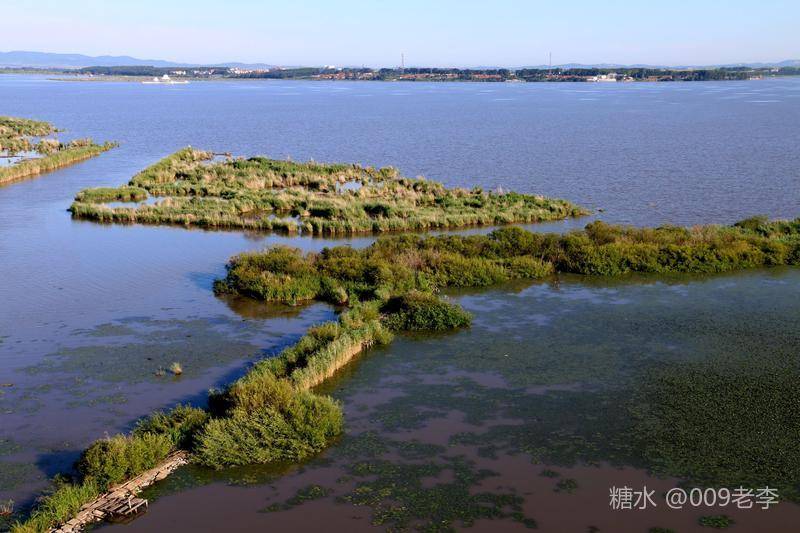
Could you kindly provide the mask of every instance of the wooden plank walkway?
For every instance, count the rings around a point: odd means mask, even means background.
[[[79,511],[76,516],[59,527],[51,530],[51,533],[73,533],[81,531],[85,526],[91,523],[105,520],[122,519],[134,516],[148,507],[147,499],[136,497],[141,490],[157,481],[164,479],[179,467],[188,462],[188,454],[183,451],[178,451],[171,454],[157,466],[128,481],[115,486],[95,500],[83,506]]]

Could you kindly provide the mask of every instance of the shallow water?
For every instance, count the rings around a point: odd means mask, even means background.
[[[657,526],[692,532],[701,516],[725,514],[736,520],[738,530],[789,531],[800,516],[800,507],[786,502],[767,510],[695,508],[679,512],[668,509],[660,495],[681,483],[677,478],[652,476],[625,442],[628,416],[623,403],[651,368],[666,363],[681,363],[721,357],[731,361],[754,354],[791,352],[798,344],[800,271],[787,269],[734,276],[663,281],[645,277],[624,283],[597,282],[572,276],[555,282],[510,286],[481,294],[453,296],[476,316],[472,329],[450,335],[403,336],[386,348],[370,351],[322,389],[343,401],[348,429],[341,441],[307,465],[247,478],[241,471],[216,474],[201,469],[185,473],[148,492],[158,502],[126,531],[221,529],[243,531],[272,527],[312,530],[322,517],[337,530],[365,530],[372,526],[395,528],[474,524],[477,530],[519,529],[535,520],[541,531],[624,531],[641,532]],[[609,491],[612,486],[655,489],[656,508],[633,511],[609,510]],[[492,520],[480,519],[487,508],[498,512]],[[310,498],[306,489],[316,486],[317,498]],[[215,501],[213,509],[202,509],[203,501]]]
[[[119,141],[121,146],[96,158],[41,177],[0,188],[0,403],[0,498],[27,502],[47,477],[65,468],[90,440],[128,428],[139,416],[180,401],[202,401],[208,388],[228,382],[243,371],[250,360],[274,352],[298,337],[310,324],[332,317],[332,310],[322,305],[289,311],[242,301],[223,301],[212,296],[211,284],[232,254],[279,242],[314,250],[333,243],[329,240],[165,227],[105,225],[71,220],[66,210],[76,192],[89,186],[118,186],[147,165],[187,144],[220,152],[397,166],[405,175],[423,174],[452,186],[480,186],[563,197],[591,208],[602,207],[601,219],[635,224],[728,222],[759,213],[791,218],[800,214],[799,155],[794,144],[800,129],[800,79],[747,82],[583,86],[574,84],[425,84],[278,82],[194,83],[184,86],[151,87],[135,83],[66,83],[35,77],[0,75],[0,114],[42,119],[68,130],[61,140],[80,137]],[[649,343],[654,331],[616,329],[602,351],[591,336],[595,324],[614,319],[619,302],[603,287],[565,281],[560,292],[539,295],[552,309],[545,313],[538,302],[522,329],[567,324],[543,348],[561,356],[536,362],[541,373],[553,379],[530,387],[573,387],[558,372],[594,373],[612,381],[630,370],[621,355],[611,356],[614,341]],[[719,277],[719,294],[747,290],[756,301],[763,286],[796,287],[796,280],[783,270]],[[519,343],[502,323],[478,317],[484,342],[468,333],[442,339],[436,351],[456,353],[461,338],[510,351]],[[473,359],[461,372],[488,387],[507,358],[500,353],[496,358]],[[700,306],[715,293],[698,296],[684,284],[663,283],[636,297],[656,300],[683,291],[687,303]],[[501,297],[461,296],[466,306],[503,309],[518,297],[510,293]],[[568,307],[586,305],[581,298],[599,301],[590,316],[571,322]],[[591,217],[535,227],[555,231],[583,226]],[[669,357],[668,344],[691,343],[693,337],[659,341],[656,357]],[[157,375],[174,360],[186,370],[180,378]],[[738,323],[746,307],[719,311]],[[674,320],[684,326],[693,320],[692,306]],[[363,247],[371,237],[337,240]],[[431,349],[427,342],[407,349]],[[579,337],[583,352],[570,340]]]

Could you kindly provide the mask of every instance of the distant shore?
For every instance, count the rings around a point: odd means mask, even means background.
[[[167,82],[190,82],[236,80],[346,81],[459,82],[493,83],[568,82],[610,83],[631,82],[708,81],[743,81],[792,76],[800,76],[800,67],[726,67],[702,69],[680,69],[633,67],[601,68],[526,68],[514,70],[501,68],[485,69],[426,68],[339,68],[335,67],[250,69],[227,67],[120,67],[88,67],[77,69],[34,69],[18,68],[0,69],[0,73],[47,75],[58,81],[115,82],[138,82],[158,79]]]

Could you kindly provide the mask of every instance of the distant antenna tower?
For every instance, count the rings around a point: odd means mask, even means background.
[[[405,65],[404,57],[404,53],[401,53],[401,71],[404,71]]]
[[[548,71],[548,78],[552,76],[552,52],[549,52]]]

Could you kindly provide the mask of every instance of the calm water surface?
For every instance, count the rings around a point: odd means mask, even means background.
[[[758,213],[787,218],[800,215],[800,153],[795,147],[800,129],[800,79],[784,79],[749,82],[665,84],[436,84],[245,82],[196,83],[169,87],[124,83],[59,82],[40,77],[0,76],[0,114],[45,119],[66,130],[64,136],[120,141],[120,147],[97,158],[39,178],[0,188],[0,385],[0,497],[27,501],[49,476],[67,467],[88,441],[129,427],[137,417],[180,401],[202,401],[207,388],[226,383],[245,370],[247,361],[276,351],[302,334],[309,324],[331,318],[333,311],[322,305],[290,310],[215,298],[209,289],[231,255],[280,241],[312,250],[332,243],[328,240],[139,226],[107,226],[71,220],[66,210],[77,190],[90,186],[119,185],[140,169],[184,145],[240,154],[398,166],[407,176],[420,174],[457,186],[511,189],[562,197],[591,208],[602,208],[601,219],[638,225],[727,223]],[[728,277],[719,292],[797,285],[794,272]],[[529,327],[547,321],[533,296],[524,312]],[[181,379],[155,375],[175,360],[186,370]],[[578,352],[568,329],[561,340],[565,359]],[[688,282],[668,288],[698,299],[697,285]],[[557,230],[582,226],[587,219],[548,226]],[[579,290],[602,297],[606,289],[589,286]],[[611,304],[592,307],[599,321]],[[458,336],[442,341],[445,350],[453,350]],[[340,241],[362,246],[370,237]]]

